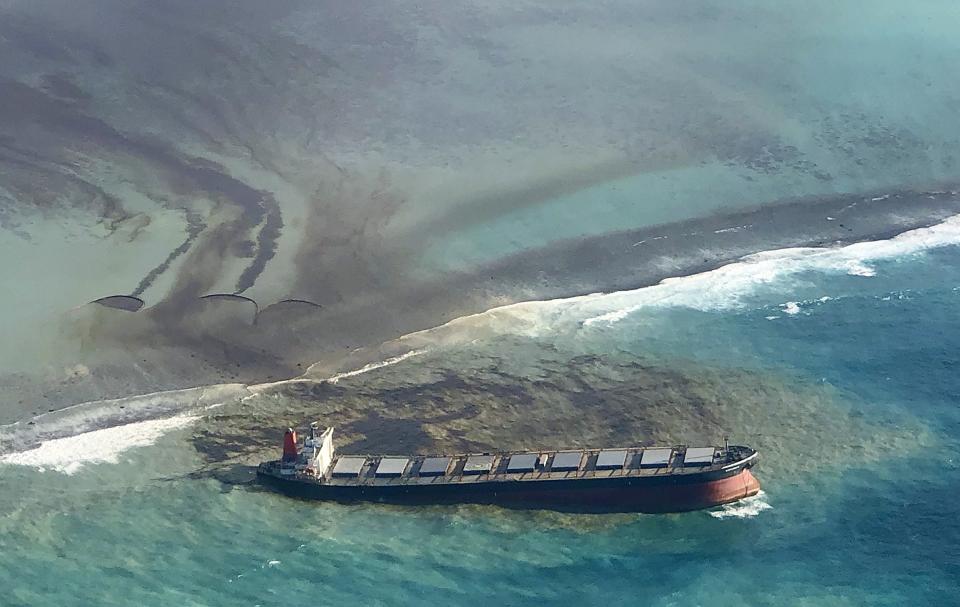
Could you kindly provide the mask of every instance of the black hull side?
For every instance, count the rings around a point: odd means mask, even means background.
[[[734,501],[756,494],[760,487],[746,464],[722,470],[709,470],[702,473],[608,478],[586,478],[534,481],[490,481],[467,483],[400,484],[394,485],[328,484],[288,477],[282,477],[260,470],[258,475],[262,483],[292,497],[345,503],[368,502],[403,505],[483,504],[522,509],[543,509],[571,512],[677,512],[700,509]]]

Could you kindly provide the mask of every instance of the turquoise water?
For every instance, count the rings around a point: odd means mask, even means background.
[[[473,507],[412,509],[303,503],[241,486],[185,475],[201,466],[197,455],[181,441],[190,429],[172,431],[152,446],[127,450],[116,463],[88,464],[71,475],[22,466],[0,467],[0,579],[6,605],[79,604],[102,605],[266,605],[303,601],[324,605],[533,605],[569,603],[619,605],[880,605],[955,604],[960,587],[960,505],[960,431],[957,306],[960,302],[960,249],[949,247],[870,262],[874,277],[810,270],[745,289],[736,307],[704,311],[681,304],[636,310],[615,321],[544,332],[530,339],[571,357],[599,351],[642,351],[648,357],[682,360],[721,372],[748,371],[779,374],[802,386],[827,386],[839,401],[816,404],[830,418],[841,399],[850,410],[836,417],[838,426],[865,419],[880,439],[874,442],[851,430],[843,450],[822,440],[832,435],[812,409],[782,428],[759,419],[729,429],[732,436],[767,448],[757,473],[766,490],[760,499],[734,508],[666,516],[579,516]],[[497,341],[477,340],[464,347],[480,356],[497,355]],[[554,314],[570,314],[576,303],[551,303]],[[358,377],[360,385],[377,381],[377,370]],[[743,403],[725,403],[735,412]]]

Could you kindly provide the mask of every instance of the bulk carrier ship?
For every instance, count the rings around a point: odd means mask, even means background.
[[[757,494],[761,486],[750,470],[758,462],[758,452],[746,446],[700,447],[636,447],[597,449],[571,449],[428,456],[337,455],[333,443],[333,427],[318,434],[315,424],[301,447],[293,429],[286,430],[282,459],[259,464],[257,478],[264,484],[290,496],[308,499],[347,502],[365,501],[403,505],[458,504],[466,503],[579,512],[636,512],[655,513],[689,511],[729,503]]]

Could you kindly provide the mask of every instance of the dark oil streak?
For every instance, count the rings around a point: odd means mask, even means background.
[[[283,224],[278,205],[267,192],[258,190],[231,176],[223,166],[211,161],[185,156],[171,146],[155,140],[131,137],[99,119],[80,112],[73,106],[20,82],[5,80],[0,82],[0,124],[27,121],[45,125],[62,131],[79,140],[92,140],[107,148],[125,150],[183,179],[191,186],[208,193],[223,201],[233,203],[241,208],[242,214],[234,229],[226,237],[233,242],[245,232],[251,231],[262,225],[257,239],[258,249],[253,262],[243,273],[236,288],[241,291],[249,288],[263,271],[266,264],[275,254],[276,242]]]
[[[171,252],[163,262],[148,272],[130,295],[137,297],[150,287],[157,277],[167,270],[176,259],[187,251],[195,240],[203,231],[206,227],[199,214],[190,211],[185,208],[188,235],[185,241]]]
[[[266,219],[257,237],[257,249],[254,259],[244,270],[238,280],[236,288],[238,294],[252,287],[256,280],[263,271],[268,261],[274,257],[276,250],[276,244],[281,232],[283,225],[282,215],[278,204],[272,198],[264,200],[264,206],[269,207],[266,213]]]

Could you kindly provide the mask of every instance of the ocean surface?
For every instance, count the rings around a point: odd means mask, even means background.
[[[0,607],[63,605],[771,605],[960,605],[960,175],[959,4],[954,0],[684,0],[333,2],[308,1],[0,0]],[[253,482],[252,466],[279,453],[283,428],[334,425],[342,452],[426,453],[589,446],[745,443],[760,450],[762,495],[710,511],[671,515],[578,515],[468,507],[414,509],[305,503],[264,491]]]
[[[686,369],[722,431],[761,450],[761,496],[710,511],[671,515],[565,515],[474,507],[413,509],[304,503],[197,473],[208,466],[188,437],[230,407],[270,407],[280,387],[268,388],[241,405],[191,407],[188,401],[177,415],[47,442],[40,450],[4,455],[0,484],[0,579],[4,605],[78,604],[117,605],[268,605],[303,601],[323,605],[545,605],[885,605],[956,604],[960,574],[960,429],[957,308],[960,298],[960,223],[953,221],[891,240],[831,249],[770,252],[713,272],[631,292],[514,306],[455,322],[418,341],[412,354],[337,380],[343,402],[384,382],[401,382],[428,392],[435,369],[461,374],[459,399],[480,399],[469,380],[493,392],[516,382],[482,384],[484,361],[507,358],[497,372],[541,376],[540,386],[573,374],[581,380],[574,392],[590,394],[566,419],[616,427],[635,414],[629,405],[662,388],[633,384],[628,363]],[[500,390],[500,426],[472,429],[510,438],[536,406]],[[689,403],[659,392],[673,439],[686,435],[683,426],[668,422],[686,415]],[[720,441],[721,435],[695,425],[689,434]],[[422,393],[405,407],[430,409]],[[580,426],[582,436],[605,431]],[[555,440],[548,431],[529,440]]]

